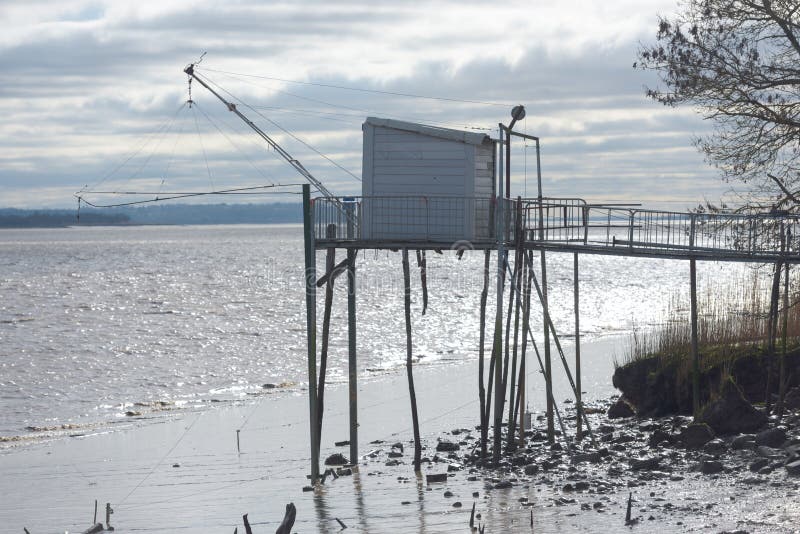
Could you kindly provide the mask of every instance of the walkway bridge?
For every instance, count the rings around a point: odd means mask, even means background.
[[[770,214],[694,213],[651,210],[625,205],[590,204],[579,198],[504,199],[500,225],[496,219],[497,199],[436,196],[388,197],[322,197],[314,200],[315,247],[320,248],[392,249],[491,249],[497,246],[496,232],[501,231],[504,246],[577,253],[695,260],[800,263],[800,216],[781,213]]]

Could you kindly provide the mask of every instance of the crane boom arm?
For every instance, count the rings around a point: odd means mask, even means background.
[[[301,175],[316,188],[326,197],[334,198],[334,195],[297,160],[293,157],[275,141],[242,113],[240,112],[235,104],[228,101],[212,88],[201,78],[194,71],[194,64],[191,64],[183,70],[186,74],[199,83],[225,104],[229,111],[234,113],[254,131],[271,147],[282,157]]]

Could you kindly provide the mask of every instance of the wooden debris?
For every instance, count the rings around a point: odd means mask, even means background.
[[[292,502],[286,505],[286,509],[284,518],[282,522],[276,531],[276,534],[291,534],[291,530],[295,522],[296,516],[297,511],[295,506]]]

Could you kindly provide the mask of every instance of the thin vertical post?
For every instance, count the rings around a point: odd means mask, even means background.
[[[333,272],[335,265],[335,247],[329,247],[326,253],[326,265],[325,270],[327,277],[324,299],[322,334],[317,393],[318,418],[317,448],[319,451],[321,444],[321,438],[324,415],[324,400],[330,332],[330,324],[332,309],[333,290],[334,280]],[[328,224],[326,228],[326,239],[333,240],[336,238],[336,224]]]
[[[513,127],[513,121],[511,126],[508,130],[505,142],[505,152],[506,156],[505,161],[505,176],[506,180],[505,195],[506,198],[510,199],[511,171],[511,142],[512,136],[511,131],[511,127]]]
[[[350,463],[358,465],[358,445],[357,374],[356,326],[356,273],[355,264],[357,251],[349,248],[347,252],[348,262],[347,269],[348,283],[348,367],[350,426]]]
[[[493,450],[493,461],[495,465],[499,463],[501,448],[503,403],[505,392],[501,389],[502,361],[502,316],[505,261],[504,240],[505,233],[504,228],[505,217],[504,219],[503,168],[503,130],[504,126],[500,123],[499,140],[499,167],[501,171],[498,175],[499,188],[497,200],[497,224],[498,228],[497,237],[497,287],[496,296],[497,300],[494,337],[494,346],[493,350],[495,357],[494,375],[496,384],[495,391]]]
[[[577,409],[577,438],[582,439],[583,435],[582,422],[583,414],[581,380],[581,362],[580,329],[579,282],[579,257],[578,253],[574,253],[573,269],[574,287],[574,305],[575,327],[575,362]]]
[[[693,256],[690,260],[690,303],[691,337],[691,345],[693,368],[693,413],[696,418],[699,414],[700,410],[700,371],[699,358],[698,335],[697,301],[696,280],[696,261]]]
[[[412,422],[414,437],[415,448],[414,457],[414,466],[415,472],[420,472],[421,468],[421,442],[416,397],[413,376],[413,354],[410,307],[411,296],[410,283],[410,273],[408,253],[408,249],[402,248],[402,263],[404,283],[404,297],[405,319],[406,341],[406,364],[412,415]]]
[[[319,477],[319,462],[317,396],[316,339],[316,264],[313,223],[312,206],[310,196],[310,187],[307,183],[302,186],[303,198],[304,242],[305,252],[305,273],[307,324],[307,344],[310,422],[311,462],[311,479],[312,485],[317,484]]]
[[[530,324],[529,321],[530,315],[531,288],[533,269],[532,263],[530,260],[530,253],[523,249],[523,284],[522,288],[523,308],[523,316],[522,345],[521,358],[519,396],[520,400],[519,419],[520,424],[519,441],[520,448],[524,447],[525,441],[525,427],[526,407],[525,403],[526,383],[526,372],[527,348]]]
[[[546,262],[546,254],[543,248],[540,251],[542,290],[541,302],[543,307],[544,323],[544,341],[546,392],[547,408],[547,433],[549,442],[553,443],[555,439],[554,419],[553,414],[554,409],[553,405],[552,384],[552,369],[550,349],[550,338],[547,318],[549,313],[548,300]],[[537,174],[537,182],[539,209],[539,237],[540,243],[544,244],[545,235],[544,232],[544,217],[543,194],[541,175],[540,142],[537,137],[536,142]]]
[[[487,249],[484,253],[483,287],[480,299],[480,320],[479,343],[479,367],[478,372],[481,432],[480,444],[481,452],[481,459],[486,458],[487,448],[488,424],[488,415],[486,412],[486,390],[484,384],[485,340],[486,307],[487,303],[490,266],[490,259],[491,251]]]
[[[784,261],[784,268],[783,308],[782,315],[782,351],[779,372],[779,393],[777,409],[778,416],[782,417],[784,409],[784,404],[788,382],[786,376],[787,339],[788,333],[789,290],[789,275],[790,265],[788,261]],[[787,237],[786,233],[782,231],[782,241],[781,245],[782,251],[785,255],[787,243]]]

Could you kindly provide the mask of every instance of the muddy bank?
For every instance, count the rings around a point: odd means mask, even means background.
[[[688,357],[673,357],[653,356],[634,361],[616,368],[612,379],[613,384],[640,415],[656,417],[673,414],[692,414],[692,395],[691,362]],[[752,347],[730,348],[713,348],[701,350],[701,361],[716,361],[720,363],[701,364],[700,389],[701,405],[706,404],[714,394],[718,392],[724,378],[731,376],[742,392],[745,398],[752,403],[764,402],[767,389],[769,367],[773,373],[770,381],[770,392],[777,396],[779,387],[778,374],[781,356],[771,356],[761,349]],[[786,364],[789,387],[800,385],[800,347],[786,354]],[[712,351],[728,351],[723,359]]]
[[[487,533],[499,531],[485,516],[487,502],[501,495],[514,502],[510,509],[527,511],[512,532],[556,532],[553,516],[575,518],[574,531],[587,532],[619,531],[626,526],[634,530],[676,532],[794,532],[800,513],[793,503],[800,493],[800,410],[793,410],[782,419],[769,418],[760,433],[718,437],[707,425],[695,425],[689,417],[607,419],[605,413],[613,401],[593,403],[588,409],[594,429],[594,442],[588,437],[578,443],[559,435],[555,444],[548,444],[543,426],[529,431],[526,446],[503,459],[498,467],[490,467],[477,454],[480,429],[457,428],[425,444],[421,477],[407,477],[414,456],[411,442],[373,442],[374,449],[358,466],[362,473],[395,477],[400,484],[414,484],[427,493],[439,494],[439,500],[453,510],[465,510],[464,527],[471,517],[476,527],[485,525]],[[416,502],[397,500],[401,507]],[[567,406],[567,416],[574,418],[574,411]]]

